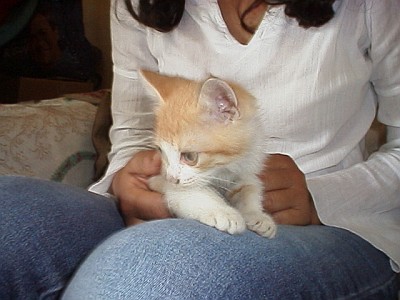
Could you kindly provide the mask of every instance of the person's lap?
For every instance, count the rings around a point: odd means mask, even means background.
[[[238,236],[231,236],[194,221],[178,220],[167,220],[150,222],[123,230],[123,222],[113,201],[86,191],[51,182],[19,177],[0,177],[0,299],[56,299],[65,287],[73,272],[83,262],[65,294],[65,298],[78,299],[92,298],[97,299],[250,299],[321,298],[388,299],[390,293],[394,295],[395,277],[389,266],[388,258],[363,240],[346,231],[322,226],[297,227],[291,226],[280,226],[276,239],[267,240],[249,232]],[[85,257],[99,244],[97,248],[85,261]]]
[[[344,230],[325,226],[279,226],[276,238],[269,240],[250,232],[235,237],[194,221],[171,219],[145,223],[116,233],[99,246],[84,262],[71,282],[64,295],[64,299],[314,299],[396,299],[397,282],[395,273],[391,270],[388,258],[382,253],[357,236]]]
[[[112,233],[123,228],[123,221],[119,214],[114,201],[81,189],[52,182],[23,177],[0,176],[0,299],[57,299],[70,278],[77,267],[93,248]]]

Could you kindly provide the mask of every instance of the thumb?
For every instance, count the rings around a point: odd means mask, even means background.
[[[159,174],[161,166],[161,156],[159,152],[155,150],[147,150],[145,151],[140,151],[129,161],[128,166],[128,172],[138,175],[145,176],[151,176]]]

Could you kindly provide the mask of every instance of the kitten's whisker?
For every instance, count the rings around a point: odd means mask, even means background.
[[[228,180],[219,178],[217,177],[209,176],[207,177],[201,177],[198,183],[199,186],[203,186],[208,185],[213,186],[218,189],[222,190],[225,192],[229,192],[233,189],[230,189],[228,186],[232,185],[236,182]],[[221,183],[223,184],[218,184]]]
[[[211,179],[217,181],[218,181],[229,184],[235,184],[235,181],[221,178],[218,177],[208,176],[210,180]]]
[[[223,190],[226,192],[230,192],[232,190],[228,188],[223,186],[216,186],[216,188]]]

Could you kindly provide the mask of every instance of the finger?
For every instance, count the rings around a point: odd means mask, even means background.
[[[286,170],[269,170],[264,172],[259,176],[262,181],[263,182],[265,191],[268,191],[284,189],[290,188],[293,184],[292,173]]]
[[[124,199],[124,201],[120,201],[121,205],[126,207],[138,218],[145,220],[162,219],[171,217],[171,216],[161,194],[153,191],[137,188],[139,189],[132,190],[132,193],[130,193],[130,199]],[[120,208],[123,209],[123,207]]]
[[[293,207],[291,191],[289,190],[276,190],[265,193],[264,194],[263,206],[266,211],[270,213],[274,213],[285,210],[290,209]]]
[[[124,221],[125,221],[126,226],[131,226],[136,225],[142,223],[146,222],[145,221],[135,217],[126,217]]]
[[[126,166],[119,171],[115,174],[113,180],[109,189],[109,192],[114,195],[118,198],[124,195],[128,194],[134,196],[134,192],[137,188],[144,189],[148,189],[146,180],[135,174],[130,174]]]
[[[126,167],[129,173],[135,174],[143,176],[149,176],[159,174],[160,170],[161,162],[161,157],[159,152],[155,150],[148,150],[146,151],[141,151],[136,154],[128,163]]]
[[[296,165],[294,161],[290,156],[283,154],[271,154],[269,155],[268,155],[264,162],[264,168],[267,169],[281,169],[290,168]]]
[[[310,223],[310,216],[307,214],[303,213],[296,209],[293,208],[291,209],[284,210],[273,213],[272,212],[272,216],[276,223],[280,224],[295,225],[301,225],[299,226],[311,224]]]

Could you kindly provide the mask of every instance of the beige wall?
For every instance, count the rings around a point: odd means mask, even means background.
[[[99,67],[100,72],[103,79],[102,88],[110,88],[112,81],[112,72],[111,49],[109,13],[110,9],[110,0],[82,0],[83,14],[85,30],[86,36],[91,43],[102,51],[103,58],[102,63]]]

